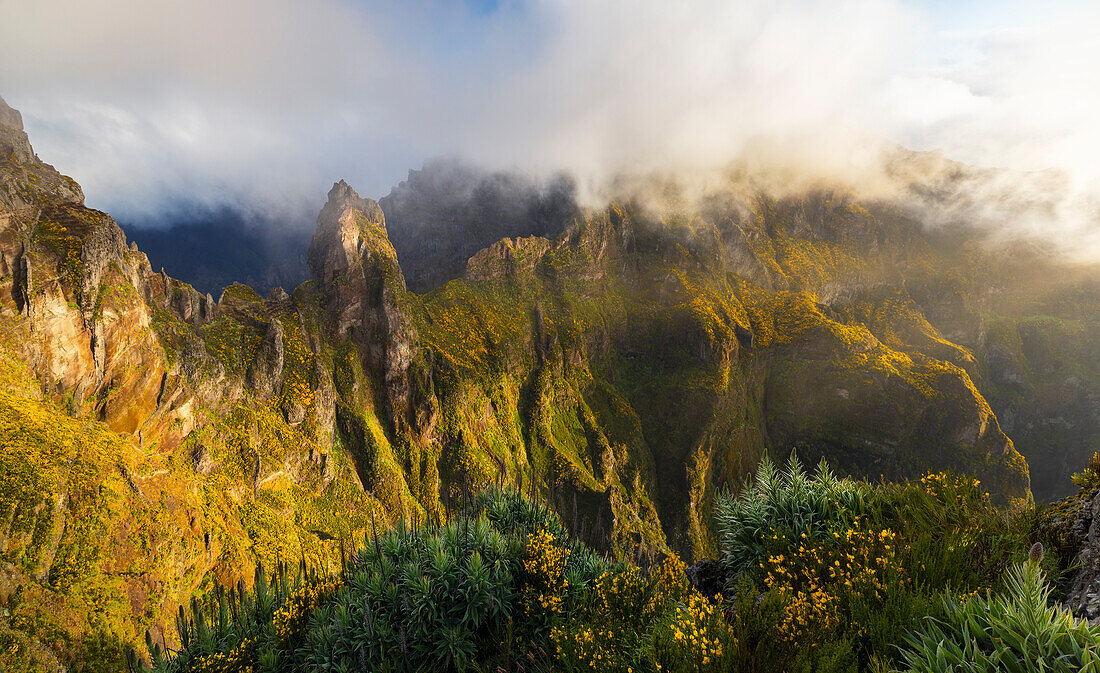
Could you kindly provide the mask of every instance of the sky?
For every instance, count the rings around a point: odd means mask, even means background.
[[[920,0],[248,0],[0,0],[0,95],[21,112],[38,155],[82,183],[89,204],[125,219],[155,223],[163,212],[226,206],[309,225],[332,182],[345,178],[364,195],[377,198],[429,158],[454,155],[487,167],[573,172],[587,194],[620,172],[715,170],[739,159],[793,167],[814,176],[861,176],[881,148],[895,143],[983,166],[1066,171],[1082,193],[1095,193],[1100,167],[1100,11],[1086,2]]]

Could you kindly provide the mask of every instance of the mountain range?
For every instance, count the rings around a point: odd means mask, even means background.
[[[899,191],[891,197],[865,197],[839,185],[777,191],[736,172],[702,190],[668,181],[641,181],[600,205],[582,204],[565,175],[542,181],[430,163],[376,203],[341,180],[332,186],[305,251],[308,279],[293,288],[228,285],[218,293],[169,276],[132,242],[108,214],[86,207],[79,185],[36,157],[17,112],[0,103],[0,599],[8,608],[0,629],[23,634],[63,665],[138,641],[147,628],[161,644],[171,645],[173,614],[194,595],[250,577],[256,561],[338,564],[342,548],[397,522],[439,521],[456,505],[489,486],[512,488],[550,505],[580,538],[607,555],[647,563],[674,553],[688,562],[715,554],[712,509],[716,494],[742,485],[765,455],[826,461],[842,473],[872,479],[902,479],[941,469],[976,475],[1001,502],[1056,498],[1073,489],[1068,477],[1091,457],[1100,436],[1100,368],[1088,354],[1096,352],[1100,267],[1068,261],[1040,238],[1004,240],[942,204],[989,175],[935,155],[901,152],[894,159]]]

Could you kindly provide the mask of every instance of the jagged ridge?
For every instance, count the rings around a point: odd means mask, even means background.
[[[321,212],[308,255],[313,278],[289,295],[276,289],[263,299],[245,286],[229,286],[217,300],[154,270],[107,215],[83,207],[78,186],[27,152],[4,153],[0,254],[5,274],[0,309],[8,353],[30,364],[53,412],[102,422],[95,444],[107,459],[88,468],[127,495],[118,501],[87,495],[100,535],[66,585],[53,582],[53,536],[64,547],[78,510],[63,504],[18,536],[4,535],[5,582],[12,588],[37,582],[73,616],[102,587],[133,600],[66,629],[133,640],[144,627],[164,625],[167,614],[196,591],[239,578],[254,559],[338,558],[340,540],[394,520],[441,517],[447,505],[493,482],[546,498],[585,540],[616,555],[653,559],[674,550],[690,560],[713,545],[707,516],[716,490],[741,483],[766,450],[824,456],[852,473],[901,477],[943,467],[977,473],[1004,498],[1027,497],[1029,471],[973,382],[981,368],[971,352],[950,342],[926,320],[915,299],[889,284],[898,266],[929,267],[939,258],[919,225],[890,209],[829,192],[781,201],[734,191],[700,211],[626,203],[580,213],[558,237],[502,240],[470,258],[465,276],[421,296],[408,291],[379,205],[337,182]],[[4,498],[8,512],[37,513],[71,500],[65,479],[45,489]],[[38,461],[40,453],[11,452],[12,460]],[[167,563],[163,549],[170,538],[178,550]]]

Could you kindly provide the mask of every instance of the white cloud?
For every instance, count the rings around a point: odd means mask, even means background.
[[[1086,183],[1100,176],[1100,79],[1095,78],[1100,11],[1076,4],[1042,24],[1009,30],[934,33],[929,15],[900,0],[514,0],[485,17],[433,0],[388,1],[138,0],[0,0],[0,95],[22,110],[38,153],[85,184],[90,203],[123,215],[150,213],[178,199],[280,210],[318,203],[327,185],[342,176],[376,197],[429,156],[454,153],[488,164],[543,170],[570,168],[590,182],[620,170],[705,169],[726,164],[750,148],[762,158],[810,173],[860,179],[881,143],[899,142],[975,163],[1031,169],[1062,166]]]

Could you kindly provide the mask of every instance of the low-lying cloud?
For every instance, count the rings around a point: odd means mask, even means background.
[[[300,213],[305,203],[315,208],[330,182],[343,177],[376,198],[428,157],[453,154],[490,167],[515,167],[534,172],[573,171],[583,192],[595,195],[611,175],[655,171],[708,171],[738,160],[765,170],[865,185],[880,176],[881,154],[899,144],[921,150],[938,149],[961,161],[1028,171],[1058,168],[1069,178],[1074,231],[1084,236],[1094,219],[1087,205],[1100,177],[1100,45],[1100,10],[1076,3],[989,27],[979,23],[948,31],[930,5],[894,0],[576,0],[504,0],[487,11],[460,2],[359,0],[194,0],[185,3],[139,0],[90,3],[79,0],[0,0],[0,94],[22,111],[38,154],[82,182],[91,204],[126,218],[152,219],[169,204],[187,202],[274,213]]]

